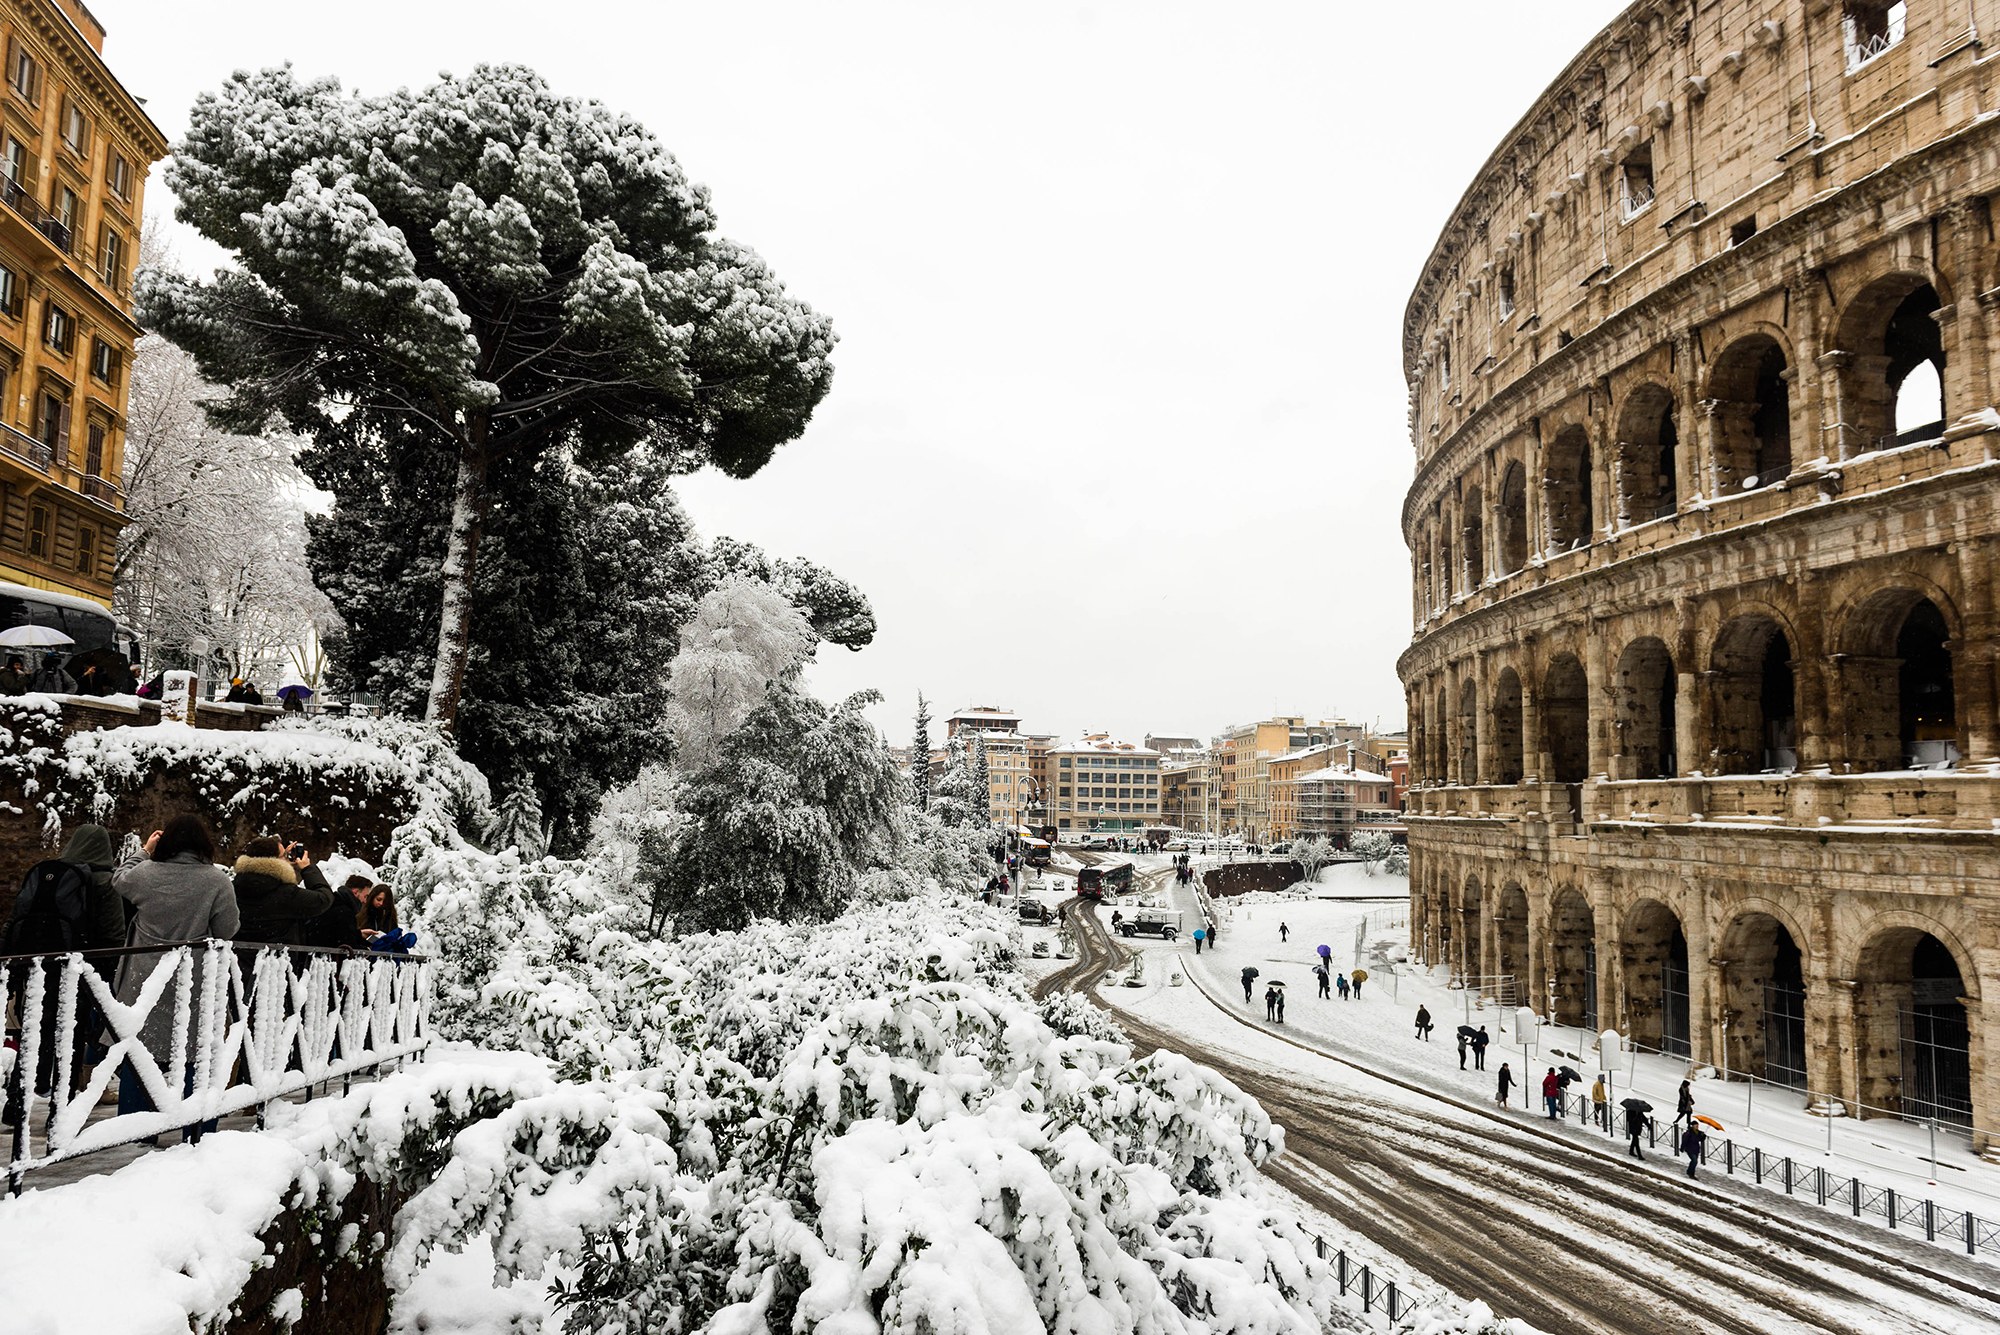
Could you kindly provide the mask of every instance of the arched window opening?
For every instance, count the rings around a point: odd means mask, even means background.
[[[1752,912],[1739,918],[1724,932],[1721,969],[1727,1020],[1726,1034],[1728,1070],[1793,1088],[1806,1088],[1808,1076],[1805,1051],[1805,1002],[1802,953],[1789,931],[1775,916]]]
[[[1641,524],[1675,513],[1678,497],[1676,462],[1678,435],[1673,399],[1667,391],[1655,385],[1647,385],[1634,392],[1621,415],[1618,449],[1619,505],[1621,523],[1629,525]]]
[[[1926,598],[1910,609],[1896,640],[1901,751],[1911,768],[1941,768],[1958,760],[1954,680],[1949,631],[1941,612]]]
[[[1477,592],[1485,583],[1484,553],[1485,539],[1483,513],[1483,496],[1480,488],[1474,487],[1467,492],[1463,505],[1464,520],[1463,533],[1465,572],[1465,586],[1468,592]]]
[[[1547,505],[1549,550],[1552,556],[1589,544],[1594,538],[1591,449],[1587,433],[1580,427],[1570,427],[1560,433],[1546,455],[1547,468],[1544,483]]]
[[[1588,695],[1587,680],[1583,667],[1573,655],[1562,654],[1552,661],[1545,677],[1543,715],[1545,734],[1545,747],[1550,760],[1553,781],[1562,784],[1581,784],[1588,775]]]
[[[1579,1026],[1592,1033],[1599,1028],[1594,915],[1583,895],[1573,888],[1563,888],[1554,897],[1550,920],[1550,976],[1553,983],[1554,1023]]]
[[[1750,773],[1796,769],[1796,736],[1795,691],[1789,641],[1774,621],[1753,613],[1728,624],[1718,636],[1711,657],[1714,731],[1708,768],[1714,773]]]
[[[1504,668],[1498,675],[1494,696],[1492,749],[1494,770],[1493,781],[1498,784],[1508,785],[1521,783],[1524,777],[1523,714],[1522,686],[1519,677],[1512,668]]]
[[[1499,559],[1503,573],[1513,573],[1526,567],[1529,547],[1527,507],[1527,484],[1525,468],[1518,461],[1509,464],[1504,472],[1500,489],[1498,517]]]
[[[1500,893],[1494,925],[1495,947],[1494,973],[1502,978],[1512,978],[1515,984],[1513,995],[1518,998],[1527,995],[1529,981],[1528,906],[1525,893],[1518,884],[1509,884]],[[1497,977],[1494,981],[1497,996]]]
[[[1684,1057],[1690,1054],[1689,949],[1681,924],[1673,911],[1657,901],[1644,901],[1629,912],[1619,944],[1625,991],[1624,1002],[1629,1035],[1640,1047]]]
[[[1444,784],[1450,780],[1446,761],[1448,746],[1448,706],[1445,692],[1441,686],[1434,696],[1431,769],[1435,783]]]
[[[1449,514],[1441,512],[1439,526],[1439,610],[1444,609],[1450,605],[1459,582],[1454,559],[1454,548]]]
[[[1624,758],[1621,776],[1641,779],[1673,777],[1678,771],[1676,751],[1676,675],[1670,653],[1658,638],[1647,637],[1634,641],[1622,654],[1618,666],[1616,723],[1619,751]]]
[[[1910,1119],[1970,1125],[1972,1116],[1969,1030],[1966,1009],[1966,981],[1953,952],[1934,935],[1910,926],[1881,931],[1862,952],[1856,994],[1857,1050],[1861,1055],[1860,1094],[1863,1116],[1884,1109]]]
[[[1775,484],[1789,474],[1792,464],[1788,362],[1782,346],[1767,335],[1752,335],[1730,346],[1717,361],[1712,380],[1715,418],[1715,489],[1718,497]]]
[[[1943,435],[1945,417],[1942,375],[1945,363],[1941,333],[1935,314],[1941,304],[1935,290],[1928,283],[1912,291],[1892,313],[1885,332],[1883,353],[1888,358],[1887,383],[1894,399],[1893,425],[1897,445],[1936,439]]]

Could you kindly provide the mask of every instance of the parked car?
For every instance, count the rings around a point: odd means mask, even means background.
[[[1024,899],[1019,906],[1019,917],[1021,921],[1030,923],[1043,924],[1053,921],[1056,916],[1054,910],[1041,901]]]

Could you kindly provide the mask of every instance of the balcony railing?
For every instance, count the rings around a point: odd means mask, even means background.
[[[66,254],[71,253],[74,241],[74,230],[56,215],[47,210],[25,189],[11,177],[0,175],[0,201],[26,220]]]
[[[46,471],[53,463],[53,451],[46,443],[13,427],[0,424],[0,454],[5,454],[38,470]]]

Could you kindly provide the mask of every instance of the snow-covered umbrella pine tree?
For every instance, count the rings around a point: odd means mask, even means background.
[[[747,477],[802,431],[831,382],[829,321],[790,296],[756,254],[718,235],[707,195],[641,125],[594,102],[554,94],[537,74],[517,66],[482,66],[423,88],[366,98],[283,69],[239,74],[197,102],[167,174],[183,219],[235,254],[235,264],[204,280],[148,270],[137,289],[143,321],[193,351],[204,373],[232,391],[218,411],[222,426],[254,432],[277,420],[311,438],[314,451],[364,451],[414,459],[441,454],[455,464],[436,661],[426,714],[448,726],[455,718],[467,660],[474,574],[492,477],[562,447],[587,468],[646,440],[687,470],[706,465]]]

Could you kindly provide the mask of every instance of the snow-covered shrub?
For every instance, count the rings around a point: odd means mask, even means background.
[[[25,814],[26,808],[10,800],[17,795],[25,803],[35,803],[55,773],[65,737],[60,708],[54,699],[43,694],[0,698],[0,809],[15,815]]]
[[[1410,864],[1409,850],[1406,845],[1394,845],[1382,861],[1383,870],[1390,875],[1408,877]]]

